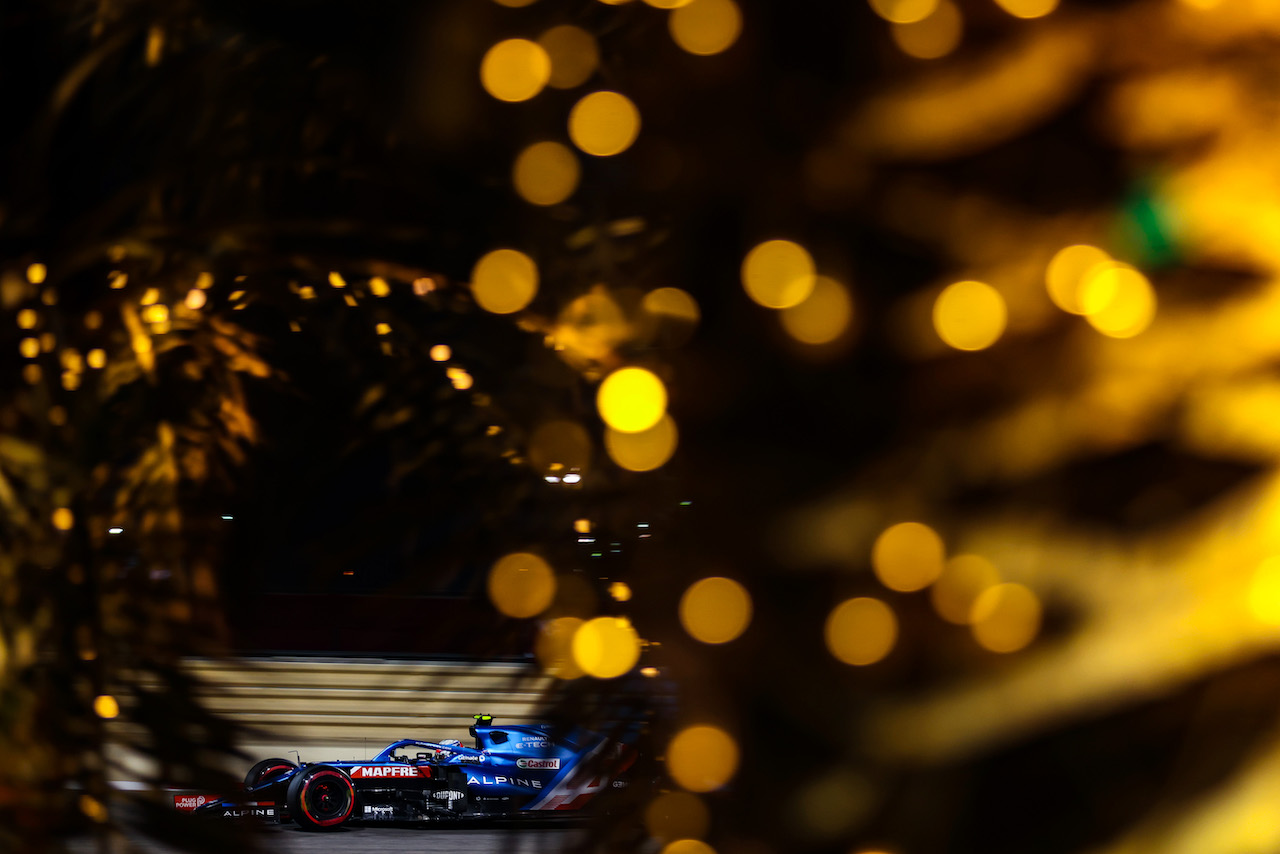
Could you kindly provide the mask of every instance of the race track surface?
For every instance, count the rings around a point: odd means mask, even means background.
[[[288,854],[295,852],[340,852],[344,854],[384,854],[388,852],[430,852],[436,854],[549,854],[567,850],[585,837],[583,829],[546,828],[468,828],[352,826],[325,833],[306,832],[293,825],[265,827],[261,832],[261,851]],[[159,845],[138,835],[129,835],[132,850],[146,854],[177,854],[176,849]],[[90,838],[77,838],[69,841],[67,850],[73,854],[98,854],[97,842]]]

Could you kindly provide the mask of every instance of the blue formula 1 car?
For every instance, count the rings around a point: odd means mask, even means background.
[[[455,740],[433,742],[408,739],[393,742],[369,761],[347,760],[300,764],[276,757],[256,763],[247,774],[240,799],[211,799],[194,811],[198,814],[235,818],[248,817],[280,821],[292,820],[306,829],[334,829],[349,821],[424,821],[496,816],[553,814],[586,808],[603,790],[628,786],[626,774],[637,756],[632,735],[610,738],[578,729],[563,732],[547,725],[494,725],[491,716],[478,714],[470,732],[477,746],[468,748]]]

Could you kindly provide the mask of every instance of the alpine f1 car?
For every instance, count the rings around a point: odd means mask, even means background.
[[[627,787],[626,773],[637,755],[629,737],[610,738],[579,729],[565,732],[547,725],[494,725],[491,716],[479,714],[470,730],[476,747],[466,747],[456,740],[435,742],[406,739],[392,743],[368,761],[346,760],[310,763],[272,757],[256,763],[245,776],[243,794],[237,798],[212,798],[194,810],[197,814],[237,818],[251,816],[268,820],[293,821],[307,829],[334,829],[349,821],[424,821],[501,816],[582,810],[606,789]]]

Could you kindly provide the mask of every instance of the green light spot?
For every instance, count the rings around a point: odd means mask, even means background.
[[[1131,259],[1140,268],[1166,267],[1177,260],[1178,252],[1176,244],[1176,212],[1168,202],[1162,198],[1153,181],[1140,180],[1122,200],[1112,227],[1112,241],[1115,255]]]

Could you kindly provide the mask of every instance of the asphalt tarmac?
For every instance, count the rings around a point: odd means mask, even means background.
[[[548,854],[569,850],[585,839],[586,831],[581,828],[553,828],[533,827],[511,828],[364,826],[352,826],[321,833],[303,831],[293,824],[263,827],[259,838],[261,851],[285,854],[296,852],[339,852],[353,854],[421,851],[433,854]],[[128,836],[129,850],[143,854],[179,854],[178,849],[160,845],[135,833]],[[98,842],[91,838],[77,838],[68,841],[67,850],[73,854],[99,854]]]

